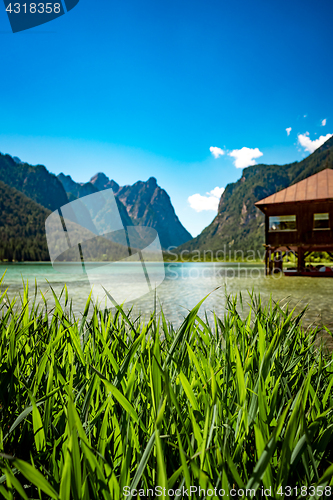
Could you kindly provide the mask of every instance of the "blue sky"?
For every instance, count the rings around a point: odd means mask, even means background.
[[[221,0],[132,0],[112,1],[80,0],[79,4],[67,14],[45,25],[12,35],[4,7],[0,4],[0,89],[0,151],[14,155],[33,164],[42,163],[52,172],[69,174],[77,181],[87,181],[99,170],[123,185],[156,176],[158,182],[169,194],[180,220],[194,236],[214,219],[219,190],[209,193],[239,179],[243,166],[252,162],[281,164],[303,159],[318,143],[311,142],[333,132],[332,67],[333,34],[332,30],[333,4],[330,0],[269,0],[228,2]]]

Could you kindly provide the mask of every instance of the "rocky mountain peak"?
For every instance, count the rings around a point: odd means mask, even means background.
[[[21,159],[16,156],[14,156],[13,159],[16,164],[20,164],[23,165],[24,163],[25,162],[21,161]]]
[[[119,184],[117,184],[114,180],[110,180],[104,173],[100,172],[96,174],[90,179],[90,183],[92,184],[99,190],[109,189],[112,188],[115,194],[119,189]]]
[[[75,182],[68,176],[61,174],[58,176],[67,191],[68,195],[73,195],[78,198],[90,193],[91,190],[100,191],[105,189],[112,188],[115,194],[118,206],[124,225],[142,225],[151,227],[156,229],[159,235],[162,247],[165,249],[173,246],[177,246],[191,239],[191,235],[181,224],[175,212],[168,194],[158,185],[155,177],[151,177],[146,181],[138,181],[132,185],[127,185],[120,187],[115,181],[111,180],[103,173],[99,172],[92,177],[90,181],[83,186]]]
[[[57,176],[58,178],[62,184],[66,192],[71,192],[76,188],[76,184],[73,180],[70,175],[66,175],[62,173],[61,173]]]
[[[147,182],[147,186],[150,188],[156,188],[157,186],[157,181],[155,177],[150,177]]]

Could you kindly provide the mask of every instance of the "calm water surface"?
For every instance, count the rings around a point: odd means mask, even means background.
[[[267,302],[271,295],[274,301],[287,301],[298,310],[309,305],[306,315],[306,323],[327,324],[330,328],[333,323],[333,278],[317,278],[274,276],[264,277],[264,266],[260,264],[198,263],[165,263],[166,280],[156,289],[157,308],[162,307],[167,319],[178,326],[188,310],[195,306],[205,295],[210,294],[201,308],[201,316],[206,312],[210,318],[212,310],[223,317],[226,304],[226,293],[234,295],[242,293],[246,311],[249,300],[248,292],[260,293],[263,303]],[[20,263],[8,264],[0,263],[0,276],[6,271],[2,289],[8,288],[9,298],[20,295],[23,289],[22,280],[29,283],[29,287],[32,293],[36,282],[38,289],[52,303],[51,286],[58,295],[66,282],[74,308],[78,315],[82,312],[91,287],[86,278],[72,274],[71,264],[60,273],[53,269],[50,263]],[[134,303],[135,311],[146,316],[154,309],[155,295],[151,292]],[[119,268],[120,272],[126,272],[135,278],[137,264],[122,264]]]

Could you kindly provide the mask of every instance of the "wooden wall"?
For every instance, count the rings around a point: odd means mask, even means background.
[[[333,244],[333,200],[329,201],[317,201],[305,202],[289,203],[269,204],[264,207],[265,216],[265,224],[266,244],[275,247],[287,245],[297,246],[310,245],[322,245]],[[296,215],[297,231],[283,231],[269,232],[269,216],[279,216],[282,215]],[[316,213],[329,213],[330,217],[330,230],[313,230],[313,215]]]

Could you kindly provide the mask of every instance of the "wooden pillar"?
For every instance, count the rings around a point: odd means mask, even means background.
[[[268,254],[268,274],[271,275],[273,271],[273,264],[272,255],[272,251],[273,250],[269,249]],[[273,253],[273,259],[274,257],[274,251]]]
[[[297,272],[299,273],[303,270],[305,266],[304,265],[304,250],[300,247],[298,247],[298,257],[297,268]]]
[[[269,254],[267,248],[265,250],[265,276],[269,275],[268,274],[268,270]]]
[[[282,272],[283,268],[283,255],[281,250],[279,250],[275,253],[274,260],[274,271]]]
[[[275,273],[276,263],[276,251],[274,250],[273,254],[272,265],[272,269],[271,274],[274,274]]]

